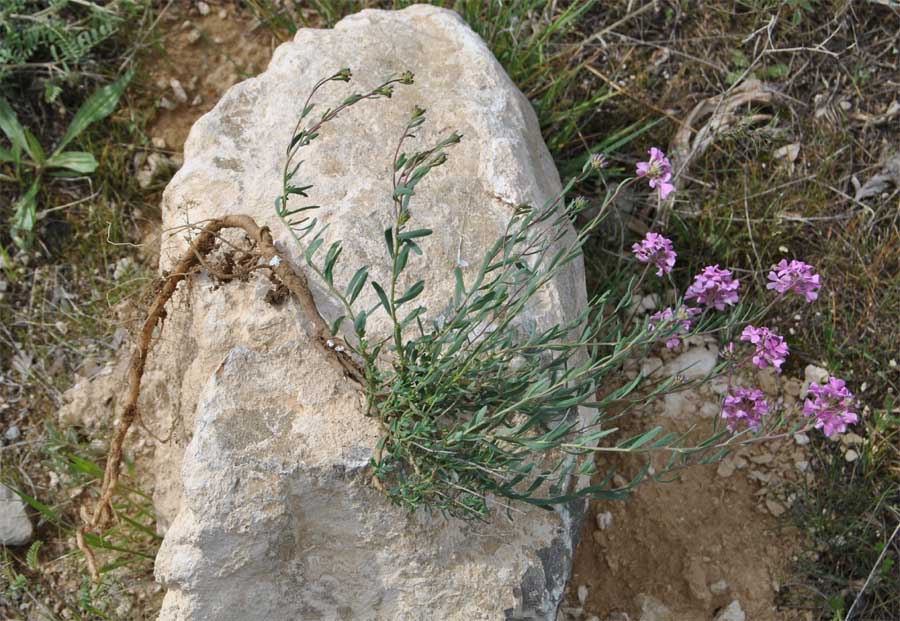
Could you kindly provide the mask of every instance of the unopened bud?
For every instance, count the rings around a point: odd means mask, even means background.
[[[414,74],[410,71],[407,70],[401,75],[400,82],[407,85],[413,84],[414,80]]]

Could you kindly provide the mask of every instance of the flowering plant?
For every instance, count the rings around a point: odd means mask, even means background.
[[[649,464],[627,484],[613,485],[614,469],[592,484],[598,453],[643,453],[666,451],[677,457],[667,468],[713,461],[750,433],[767,434],[784,421],[773,421],[773,408],[759,388],[735,386],[736,371],[748,363],[780,370],[789,352],[783,338],[768,328],[755,325],[773,304],[759,312],[740,302],[740,283],[732,271],[715,265],[705,267],[680,298],[674,289],[675,304],[636,321],[633,300],[649,272],[671,281],[677,257],[672,241],[653,230],[631,248],[642,271],[618,300],[605,290],[574,321],[542,331],[521,330],[518,322],[530,301],[580,256],[585,243],[622,191],[643,181],[663,199],[675,192],[671,164],[661,149],[651,149],[649,161],[638,163],[634,174],[606,195],[596,214],[573,236],[573,216],[587,212],[585,199],[566,200],[574,186],[607,165],[601,153],[588,158],[581,172],[544,206],[521,206],[511,214],[504,233],[479,260],[474,278],[467,283],[459,266],[454,271],[456,287],[450,307],[436,316],[418,302],[429,283],[420,279],[404,289],[401,277],[411,268],[433,231],[415,227],[411,201],[430,172],[448,161],[449,149],[462,139],[455,132],[422,151],[404,152],[404,147],[426,121],[425,110],[414,109],[393,151],[391,225],[383,231],[389,279],[379,282],[371,278],[368,266],[357,266],[346,285],[336,283],[335,268],[341,258],[341,240],[334,241],[322,255],[325,228],[308,215],[316,206],[289,204],[312,188],[299,182],[296,153],[321,135],[322,126],[348,106],[366,99],[389,97],[394,87],[414,81],[408,72],[366,95],[352,95],[304,127],[313,110],[310,94],[289,143],[282,190],[275,204],[277,214],[305,254],[307,266],[341,308],[330,318],[329,349],[359,370],[352,374],[367,397],[367,415],[380,421],[383,435],[374,448],[371,466],[373,484],[393,501],[412,510],[422,506],[465,517],[482,517],[494,506],[515,500],[549,507],[587,496],[619,498],[651,474]],[[664,432],[662,426],[613,442],[618,417],[647,408],[663,395],[721,376],[728,376],[728,390],[721,403],[723,429],[716,425],[704,441],[691,445],[683,435]],[[656,347],[679,348],[687,338],[714,333],[741,338],[725,346],[723,360],[706,376],[691,382],[678,375],[650,382],[643,373],[624,385],[618,380],[625,365]],[[811,389],[804,413],[829,436],[856,421],[852,395],[839,379]],[[805,263],[794,261],[774,266],[769,278],[776,302],[793,293],[813,302],[820,286],[819,276]],[[367,323],[376,313],[386,316],[392,328],[388,338],[374,338]],[[375,293],[376,306],[361,307],[360,294],[367,285]],[[350,81],[349,69],[320,82]],[[748,343],[751,351],[739,357],[740,343]]]

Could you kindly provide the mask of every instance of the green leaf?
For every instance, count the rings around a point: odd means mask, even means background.
[[[0,97],[0,130],[2,130],[13,146],[25,151],[33,157],[30,151],[25,135],[24,129],[20,124],[17,116],[9,104],[4,98]]]
[[[395,276],[399,275],[403,270],[406,266],[410,252],[411,248],[409,244],[404,244],[399,253],[397,259],[394,264],[393,272]]]
[[[461,268],[457,266],[454,270],[454,275],[456,283],[455,285],[454,300],[454,306],[458,306],[462,301],[465,291],[463,276]]]
[[[32,157],[35,163],[42,166],[46,159],[46,154],[43,148],[37,139],[31,131],[26,128],[25,127],[24,132],[28,148],[27,150]]]
[[[401,232],[398,238],[401,242],[416,238],[425,237],[430,235],[434,232],[430,229],[418,229],[414,230]]]
[[[21,249],[26,250],[30,247],[33,240],[33,231],[36,218],[36,202],[35,200],[38,189],[38,182],[36,179],[29,189],[15,204],[11,225],[10,234],[15,244]]]
[[[309,245],[305,253],[307,263],[312,264],[313,257],[318,250],[322,245],[324,243],[324,239],[320,237],[316,237]]]
[[[36,571],[39,569],[39,565],[38,554],[40,549],[43,544],[42,540],[35,540],[29,548],[26,554],[26,561],[27,565],[31,570]]]
[[[86,100],[76,113],[54,153],[60,153],[66,145],[78,136],[90,125],[110,115],[116,108],[120,98],[134,74],[134,70],[129,70],[117,81],[98,90]]]
[[[82,174],[88,174],[94,172],[99,164],[91,153],[85,152],[68,151],[61,153],[55,154],[46,162],[47,166],[66,168]]]
[[[380,300],[382,305],[389,314],[391,311],[391,307],[389,302],[388,297],[382,287],[378,282],[372,281],[371,284],[375,290]]]
[[[389,227],[384,230],[384,236],[390,257],[393,259],[394,255],[393,229],[394,228]]]
[[[355,301],[362,289],[368,277],[368,271],[367,267],[361,267],[357,271],[351,279],[347,287],[346,293],[347,293],[348,300],[351,304]]]
[[[17,158],[13,155],[12,151],[7,150],[0,147],[0,162],[15,162]]]
[[[324,278],[329,285],[333,287],[333,269],[342,251],[341,241],[335,241],[330,247],[326,255],[323,270],[323,274]]]
[[[340,315],[334,320],[330,326],[330,330],[331,334],[335,336],[338,335],[340,327],[343,322],[346,318],[346,315]]]
[[[366,322],[367,318],[367,314],[365,310],[361,310],[357,315],[354,321],[354,329],[357,335],[361,338],[365,335]]]
[[[423,292],[425,285],[425,280],[420,280],[412,285],[400,298],[396,300],[395,305],[399,307],[400,305],[417,297]]]

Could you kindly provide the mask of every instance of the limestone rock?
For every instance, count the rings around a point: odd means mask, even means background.
[[[745,621],[746,617],[745,613],[742,608],[739,601],[734,600],[716,616],[715,621]]]
[[[552,513],[520,505],[509,515],[499,509],[489,523],[471,523],[397,509],[368,485],[365,471],[380,433],[377,422],[364,416],[362,396],[332,369],[310,343],[304,323],[292,302],[274,306],[265,300],[272,284],[264,277],[221,285],[198,275],[178,291],[144,379],[141,409],[158,429],[174,428],[173,440],[157,450],[155,504],[166,536],[155,565],[157,578],[167,589],[161,620],[444,619],[554,619],[565,588],[583,508],[577,504]],[[303,249],[295,247],[273,212],[273,197],[279,192],[285,148],[305,97],[317,80],[349,65],[355,77],[351,85],[330,83],[314,98],[321,110],[409,68],[416,73],[416,85],[398,88],[391,101],[362,102],[324,128],[321,138],[303,152],[302,181],[315,184],[310,197],[323,208],[315,215],[329,227],[324,244],[343,239],[344,251],[334,277],[340,288],[362,264],[384,283],[389,267],[381,233],[390,221],[390,159],[414,104],[428,109],[428,120],[415,144],[426,145],[456,129],[465,136],[447,162],[420,185],[411,207],[417,228],[433,229],[409,278],[426,278],[429,286],[419,300],[433,318],[445,308],[454,290],[453,267],[465,264],[464,277],[471,279],[486,248],[502,233],[517,204],[541,205],[560,190],[558,175],[543,142],[534,112],[480,39],[455,13],[434,7],[416,6],[397,12],[367,10],[340,21],[333,30],[300,30],[293,41],[278,48],[266,73],[230,88],[216,107],[195,124],[185,145],[185,162],[163,195],[163,231],[230,213],[245,213],[271,228],[278,243],[301,265]],[[536,330],[573,319],[587,303],[580,260],[551,284],[526,312]],[[184,230],[163,240],[160,267],[167,270],[187,245]],[[334,317],[337,306],[313,280],[315,300],[327,320]],[[374,314],[367,327],[374,338],[388,330],[387,319]],[[367,290],[359,305],[371,308],[375,295]]]
[[[25,545],[31,541],[33,534],[33,528],[21,499],[11,490],[4,485],[0,484],[0,545],[9,546]]]

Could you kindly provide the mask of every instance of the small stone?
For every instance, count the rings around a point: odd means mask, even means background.
[[[197,8],[200,15],[205,16],[209,15],[211,10],[209,5],[205,1],[200,0],[197,4]]]
[[[672,621],[672,614],[668,607],[654,597],[641,593],[636,598],[636,602],[641,612],[640,621]]]
[[[748,479],[757,481],[761,483],[768,483],[772,477],[770,475],[759,470],[751,470],[748,475]]]
[[[827,381],[829,373],[826,369],[810,364],[805,367],[804,372],[805,381],[806,387],[810,382],[815,382],[821,384]]]
[[[746,621],[746,616],[738,600],[734,600],[715,617],[715,621]]]
[[[793,143],[784,146],[776,150],[774,153],[775,158],[782,159],[790,163],[795,161],[799,155],[800,147],[800,143]]]
[[[808,435],[804,433],[795,433],[793,437],[795,442],[799,445],[803,446],[809,444],[810,440]]]
[[[151,142],[154,148],[158,149],[163,150],[167,148],[167,144],[165,138],[161,137],[152,137]]]
[[[218,13],[219,18],[221,19],[225,19],[228,17],[228,13],[226,9],[222,8]]]
[[[730,588],[728,584],[723,578],[714,583],[709,586],[709,590],[714,594],[719,595],[725,593]]]
[[[809,462],[805,460],[803,460],[795,462],[795,466],[799,472],[804,472],[808,469],[809,465]]]
[[[845,461],[852,463],[858,459],[859,455],[855,450],[849,449],[844,455]]]
[[[172,78],[169,84],[174,94],[176,100],[181,103],[187,103],[188,97],[186,92],[179,80]]]
[[[706,572],[703,561],[697,557],[693,557],[688,564],[685,573],[685,578],[691,595],[697,600],[704,602],[708,602],[711,597],[707,584]]]
[[[188,33],[187,38],[189,44],[194,44],[200,40],[203,36],[202,32],[198,29],[193,29]]]
[[[786,508],[780,503],[774,500],[770,499],[766,499],[765,505],[770,514],[771,514],[775,517],[778,517],[782,515],[786,512]]]
[[[168,98],[164,96],[159,99],[158,106],[161,108],[168,110],[173,110],[177,107],[175,103],[168,99]]]
[[[664,365],[663,361],[656,357],[651,356],[644,359],[641,364],[641,374],[645,377],[649,377]]]
[[[845,445],[851,446],[864,444],[865,440],[858,434],[851,432],[841,435],[841,442]]]
[[[603,512],[601,513],[597,513],[596,517],[596,521],[597,525],[600,530],[605,530],[611,527],[613,523],[613,517],[611,512]]]
[[[729,459],[725,459],[719,463],[717,470],[717,474],[719,477],[726,478],[731,477],[734,473],[735,469],[735,465],[733,460]]]
[[[20,437],[21,433],[19,426],[13,425],[8,428],[4,434],[4,437],[7,441],[12,442],[16,441]]]
[[[192,99],[190,106],[195,107],[201,104],[202,104],[203,100],[202,96],[199,94]]]
[[[577,595],[579,603],[584,606],[588,596],[588,587],[585,585],[580,585],[577,590]]]
[[[660,304],[659,295],[654,293],[655,294],[649,294],[642,297],[639,303],[640,310],[645,311],[653,311],[657,309]]]
[[[11,546],[25,545],[31,541],[33,534],[33,528],[22,501],[14,492],[4,485],[0,484],[0,545]]]
[[[752,456],[749,458],[752,463],[759,465],[764,465],[772,463],[774,460],[774,455],[771,453],[764,453],[764,454]]]

